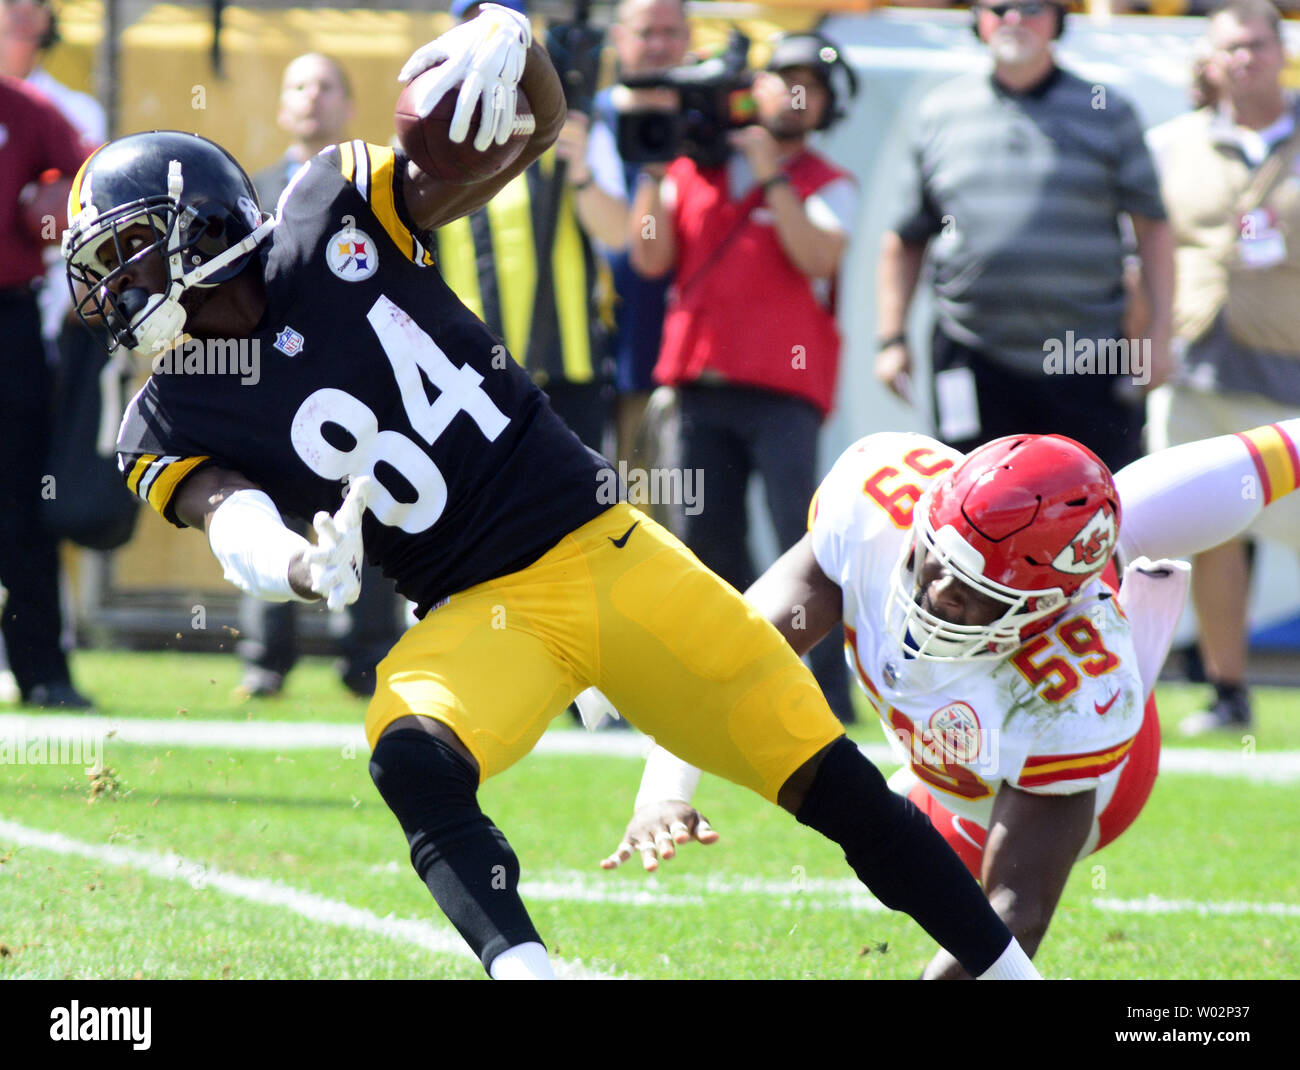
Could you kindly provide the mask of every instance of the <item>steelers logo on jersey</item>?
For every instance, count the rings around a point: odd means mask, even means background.
[[[378,252],[376,243],[364,231],[351,227],[337,231],[328,241],[326,247],[326,259],[330,271],[342,280],[352,282],[362,281],[373,276],[378,269]]]

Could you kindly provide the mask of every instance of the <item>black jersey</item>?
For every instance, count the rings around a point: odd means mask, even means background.
[[[284,514],[305,518],[339,508],[347,477],[369,473],[375,477],[362,529],[368,558],[380,565],[421,614],[444,596],[533,563],[564,535],[608,508],[608,463],[580,443],[505,348],[445,285],[405,215],[401,193],[403,160],[388,149],[353,141],[316,156],[298,175],[279,202],[279,222],[260,249],[268,306],[256,332],[247,339],[191,339],[154,359],[154,373],[126,411],[118,441],[119,463],[131,489],[175,525],[175,492],[186,477],[210,464],[237,471],[263,488]]]

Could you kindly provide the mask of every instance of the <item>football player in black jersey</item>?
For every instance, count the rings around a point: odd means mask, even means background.
[[[422,102],[426,115],[441,94],[461,85],[450,136],[466,138],[474,103],[485,103],[474,143],[503,142],[512,128],[516,88],[527,94],[537,130],[513,166],[475,186],[441,184],[389,149],[355,142],[326,150],[298,174],[271,217],[263,218],[249,179],[225,150],[193,135],[159,132],[126,136],[99,149],[75,178],[64,251],[81,314],[106,323],[114,343],[153,355],[155,372],[129,406],[119,437],[119,460],[129,486],[174,525],[204,528],[228,579],[270,600],[323,599],[337,609],[356,597],[361,547],[417,606],[420,618],[381,664],[366,722],[373,779],[407,835],[413,866],[493,977],[550,977],[547,955],[517,893],[519,862],[477,802],[477,785],[528,753],[555,715],[586,687],[600,687],[632,722],[687,761],[755,790],[842,845],[853,868],[884,903],[910,913],[974,975],[1033,975],[1032,967],[962,865],[914,807],[896,797],[843,733],[811,677],[774,627],[652,520],[617,499],[611,468],[567,430],[497,339],[448,291],[426,251],[426,232],[483,204],[554,141],[566,115],[560,81],[520,15],[491,4],[417,52],[401,74],[405,80],[441,62],[441,76]],[[717,838],[705,825],[681,826],[643,849],[672,854],[672,843]],[[280,510],[315,523],[315,546],[284,528]]]

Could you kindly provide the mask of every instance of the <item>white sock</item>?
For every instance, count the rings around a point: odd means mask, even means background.
[[[535,942],[527,942],[510,948],[495,957],[489,967],[490,976],[495,980],[507,980],[554,979],[554,975],[546,950],[542,944]]]
[[[1042,979],[1040,975],[1017,941],[1013,939],[994,964],[976,978],[982,980],[1015,980]]]
[[[1123,562],[1130,562],[1140,555],[1152,558],[1185,558],[1218,545],[1245,531],[1266,505],[1291,492],[1300,482],[1300,417],[1245,431],[1176,446],[1144,457],[1116,474],[1115,481],[1120,494],[1122,513],[1119,549]]]

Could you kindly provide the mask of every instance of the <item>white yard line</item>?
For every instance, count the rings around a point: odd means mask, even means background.
[[[138,870],[157,878],[187,883],[198,892],[208,888],[261,905],[281,907],[314,922],[373,934],[440,954],[475,958],[455,931],[423,921],[383,917],[352,905],[278,882],[228,873],[169,852],[160,853],[119,846],[96,844],[33,828],[0,818],[0,843],[18,845]],[[583,966],[581,962],[552,959],[557,975],[573,979],[610,979],[610,976]]]
[[[789,907],[802,903],[813,909],[844,909],[879,913],[887,910],[854,878],[807,878],[793,872],[789,878],[734,878],[688,874],[645,876],[638,874],[629,891],[629,882],[571,870],[558,870],[543,874],[540,879],[521,881],[520,892],[526,899],[614,904],[651,907],[698,904],[726,896],[762,897],[778,901],[771,905]],[[1193,914],[1205,917],[1243,916],[1300,917],[1300,903],[1167,899],[1152,895],[1136,899],[1097,897],[1088,900],[1092,908],[1110,913],[1145,914]],[[371,874],[405,872],[406,868],[395,864],[371,867]]]
[[[354,725],[316,722],[270,722],[129,718],[57,714],[0,714],[0,746],[6,739],[18,742],[44,739],[74,742],[90,739],[108,739],[116,742],[167,747],[208,747],[247,750],[341,749],[347,746],[364,751],[369,749],[362,730]]]
[[[0,843],[17,845],[134,869],[165,880],[185,882],[198,892],[210,888],[260,905],[281,907],[314,922],[370,933],[436,953],[472,957],[457,934],[424,921],[383,917],[349,904],[274,881],[245,877],[215,869],[171,852],[159,853],[134,848],[88,843],[0,818]],[[840,909],[876,913],[886,909],[852,878],[807,878],[796,872],[787,878],[730,878],[684,874],[667,877],[637,877],[636,883],[563,869],[519,885],[525,900],[606,904],[637,907],[695,906],[730,895],[769,898],[775,908]],[[1300,904],[1270,902],[1171,900],[1152,895],[1139,899],[1092,898],[1089,905],[1102,912],[1133,914],[1192,914],[1204,917],[1258,916],[1300,918]],[[558,976],[578,979],[610,979],[607,975],[574,961],[553,960]],[[408,874],[406,867],[393,863],[368,868],[371,874]]]
[[[352,725],[316,722],[276,722],[152,719],[46,714],[0,714],[0,765],[16,763],[14,757],[6,758],[6,746],[16,756],[16,747],[42,741],[86,744],[107,739],[121,743],[169,747],[210,747],[222,749],[283,751],[315,749],[333,749],[354,754],[366,753],[368,745],[361,729]],[[1161,774],[1194,774],[1288,784],[1300,780],[1300,751],[1251,752],[1165,746],[1161,752]],[[647,738],[634,731],[601,732],[553,731],[541,737],[534,754],[644,757],[650,747]],[[875,763],[890,765],[897,764],[885,743],[860,745],[862,752]]]
[[[1127,899],[1095,898],[1090,901],[1093,907],[1106,912],[1136,914],[1195,914],[1201,916],[1230,916],[1251,915],[1277,917],[1300,917],[1300,904],[1272,902],[1172,900],[1152,895],[1139,899]]]

